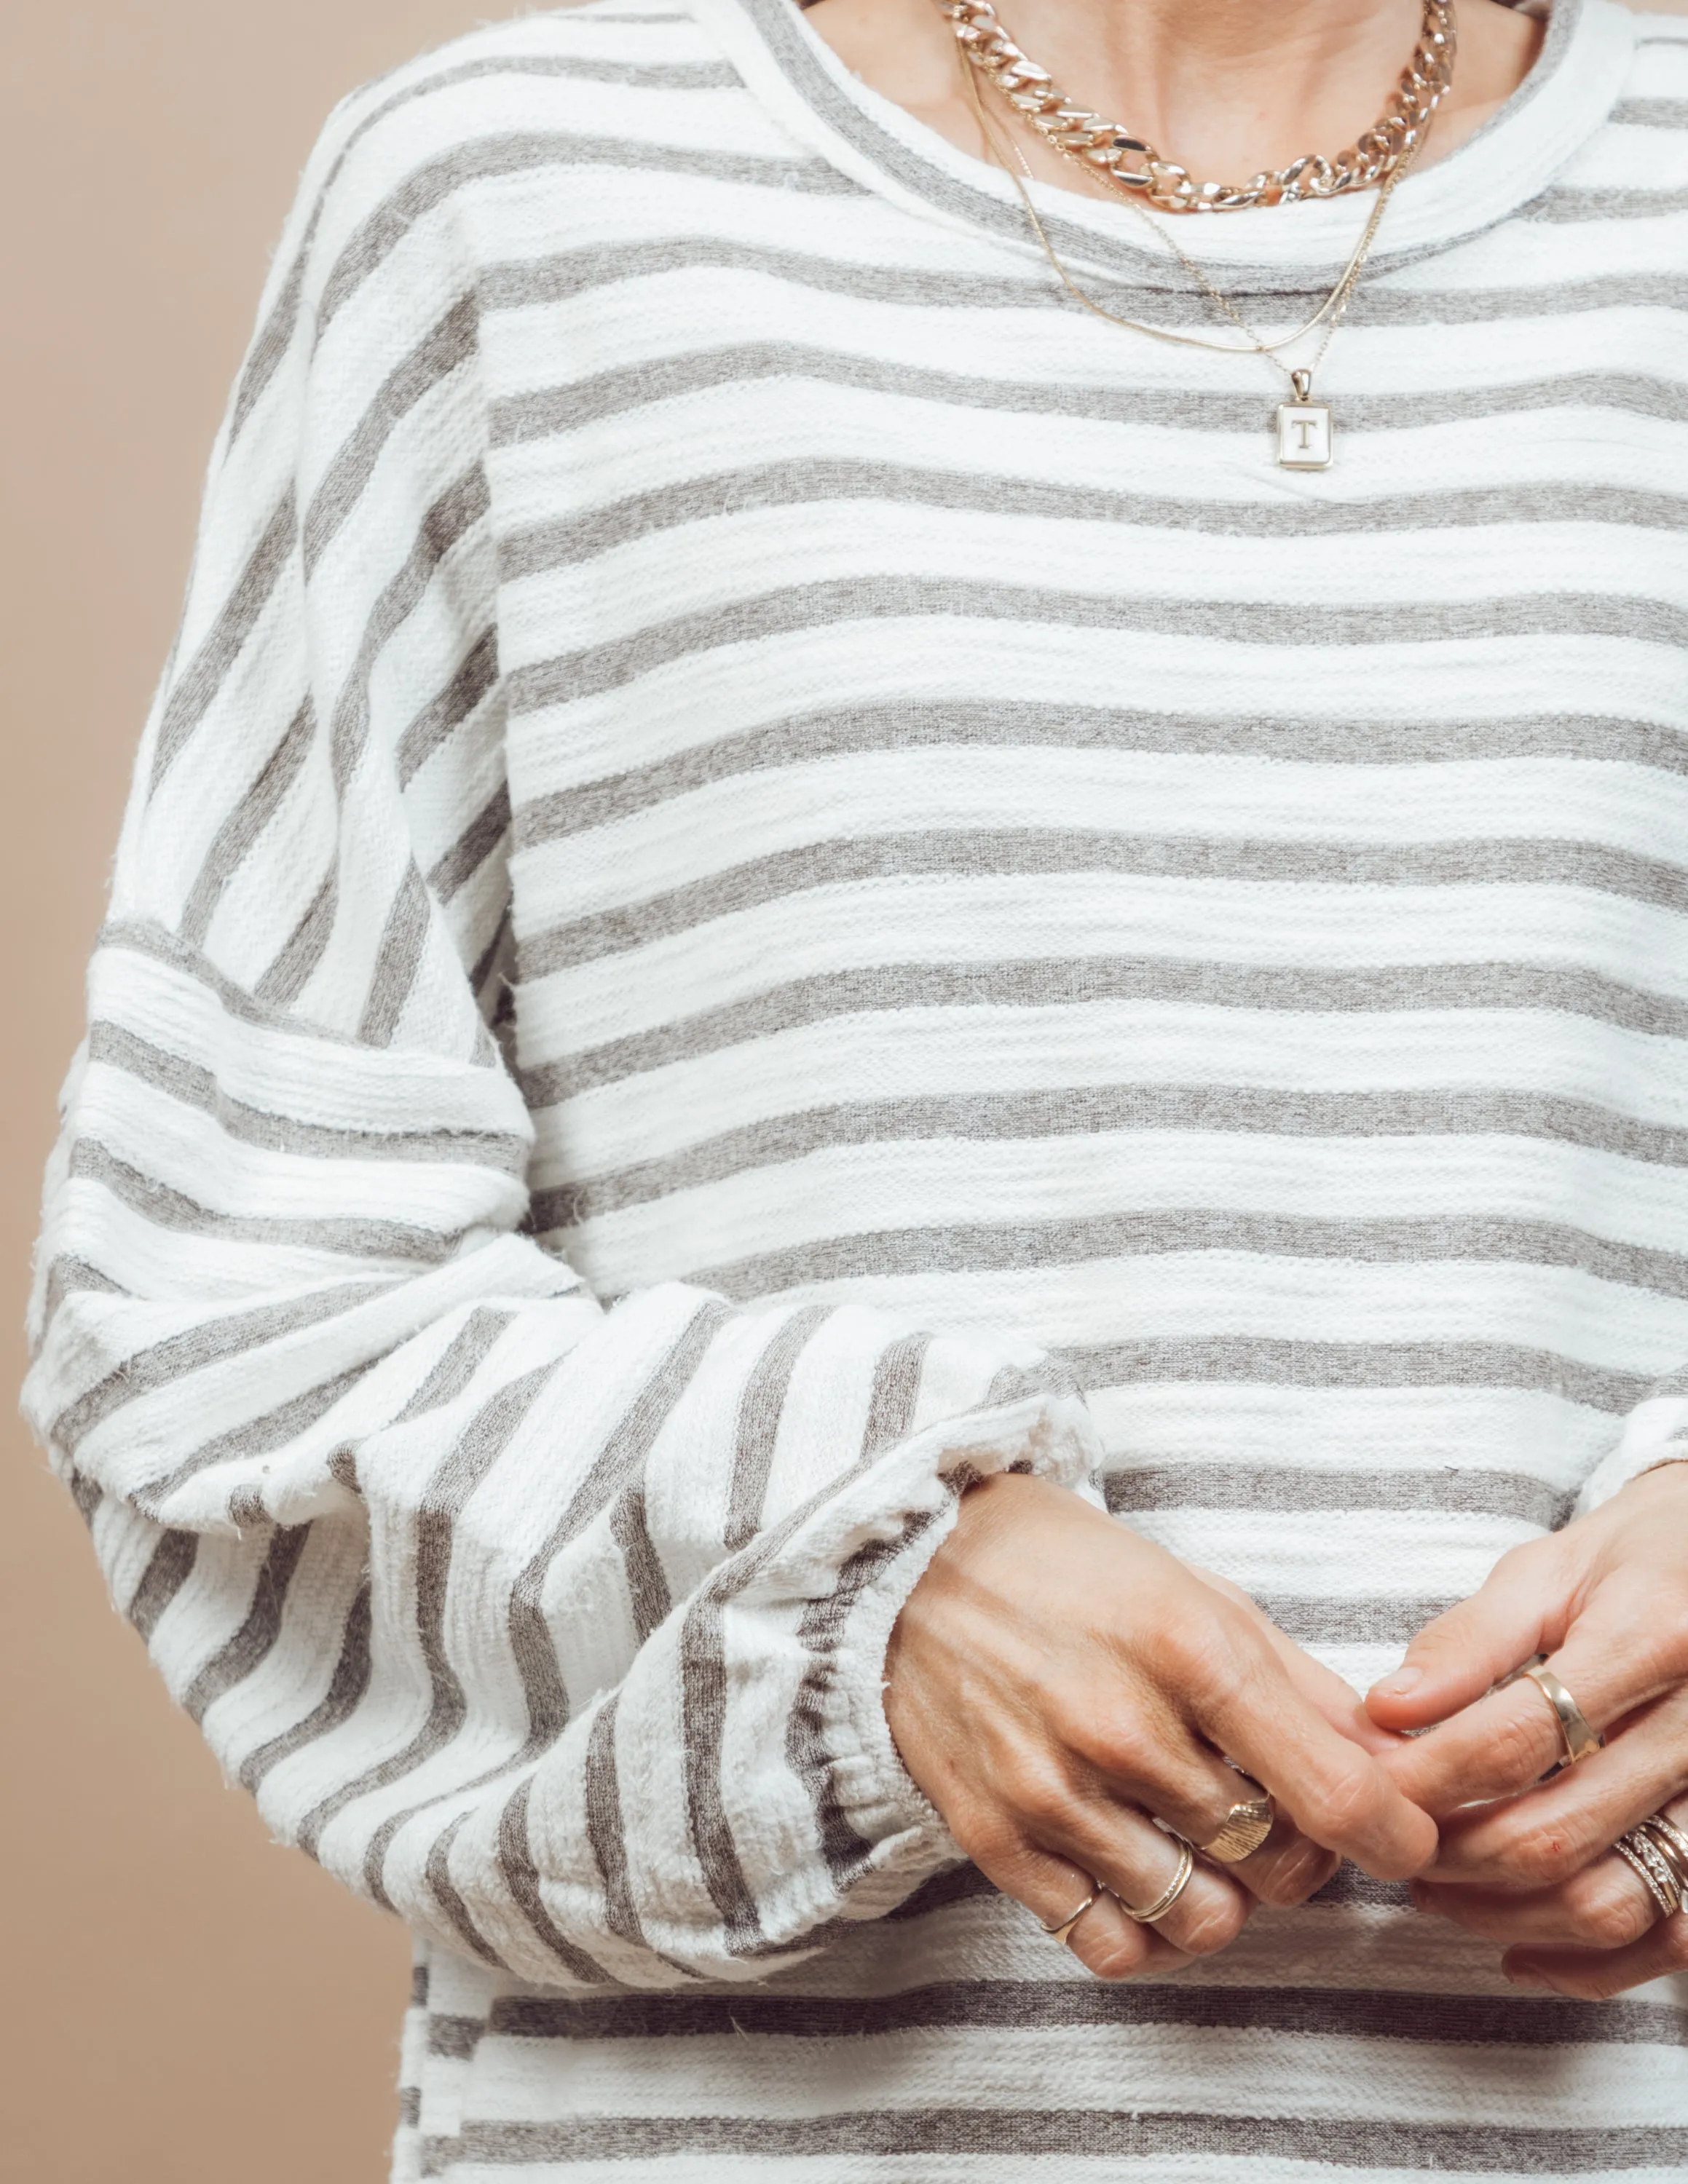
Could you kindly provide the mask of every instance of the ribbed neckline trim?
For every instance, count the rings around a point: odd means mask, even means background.
[[[864,187],[932,217],[1037,254],[1022,205],[1009,178],[972,158],[857,79],[804,20],[794,0],[691,0],[697,18],[734,60],[750,89],[791,132]],[[1454,153],[1396,189],[1372,256],[1374,268],[1405,265],[1490,228],[1538,196],[1607,118],[1629,72],[1635,19],[1618,0],[1554,0],[1542,52],[1529,75],[1502,109]],[[1188,254],[1224,272],[1232,292],[1288,292],[1335,278],[1370,210],[1369,193],[1199,219],[1160,216]],[[1177,262],[1152,242],[1137,211],[1037,182],[1033,197],[1056,248],[1077,268],[1112,275],[1135,286],[1175,290],[1189,285]]]

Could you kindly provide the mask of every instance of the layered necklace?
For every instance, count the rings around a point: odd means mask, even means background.
[[[1383,116],[1334,159],[1312,153],[1243,184],[1200,183],[1122,126],[1076,104],[1007,36],[989,0],[937,0],[964,59],[963,75],[985,139],[1014,182],[1034,231],[1053,269],[1077,302],[1108,322],[1177,345],[1237,354],[1241,348],[1121,318],[1086,295],[1056,254],[1026,187],[1032,173],[1017,142],[1010,163],[980,92],[984,81],[1051,145],[1126,198],[1210,303],[1243,333],[1249,346],[1289,381],[1292,398],[1277,410],[1277,460],[1286,469],[1324,469],[1333,458],[1333,431],[1330,404],[1313,399],[1311,382],[1358,282],[1391,194],[1407,173],[1451,84],[1456,51],[1453,0],[1426,0],[1419,41]],[[1148,214],[1148,209],[1211,213],[1325,198],[1376,187],[1378,198],[1343,272],[1319,310],[1293,332],[1269,341],[1257,332],[1199,266]],[[1325,334],[1310,365],[1292,368],[1279,355],[1322,326]]]

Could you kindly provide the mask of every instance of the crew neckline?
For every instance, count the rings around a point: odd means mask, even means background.
[[[793,135],[864,187],[920,214],[1041,255],[1012,179],[960,148],[856,77],[805,20],[795,0],[691,0],[700,22],[717,38],[752,92]],[[1618,0],[1553,0],[1541,52],[1529,74],[1506,104],[1447,158],[1397,187],[1371,257],[1374,270],[1402,265],[1480,232],[1537,198],[1607,118],[1627,78],[1635,42],[1635,16]],[[1177,236],[1181,249],[1224,272],[1232,292],[1284,292],[1333,280],[1352,248],[1373,202],[1369,192],[1208,217],[1149,216]],[[1176,258],[1149,236],[1140,212],[1038,181],[1029,187],[1054,246],[1074,267],[1147,288],[1177,290],[1188,282]]]

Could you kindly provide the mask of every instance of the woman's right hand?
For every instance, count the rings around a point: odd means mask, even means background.
[[[886,1707],[892,1732],[909,1773],[974,1864],[1048,1927],[1071,1915],[1097,1880],[1107,1890],[1072,1930],[1070,1947],[1089,1970],[1107,1979],[1172,1968],[1232,1941],[1256,1902],[1297,1903],[1324,1883],[1344,1855],[1381,1879],[1406,1879],[1428,1864],[1437,1849],[1436,1824],[1400,1793],[1380,1763],[1355,1694],[1285,1640],[1242,1595],[1204,1576],[1065,1488],[1011,1473],[981,1482],[964,1494],[956,1525],[903,1607],[888,1652]],[[1246,1790],[1227,1757],[1274,1794],[1279,1818],[1262,1849],[1224,1872],[1199,1861],[1187,1888],[1154,1930],[1133,1924],[1119,1906],[1156,1900],[1177,1872],[1178,1849],[1148,1814],[1196,1843],[1212,1840]]]

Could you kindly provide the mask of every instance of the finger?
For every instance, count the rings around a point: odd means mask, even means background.
[[[1118,1980],[1180,1970],[1191,1960],[1152,1930],[1133,1925],[1105,1892],[1098,1893],[1100,1880],[1064,1857],[1050,1852],[1021,1836],[1005,1835],[990,1841],[963,1846],[982,1872],[1001,1892],[1023,1905],[1045,1930],[1059,1927],[1090,1897],[1095,1897],[1067,1937],[1066,1946],[1076,1958],[1098,1978]]]
[[[1379,1879],[1405,1879],[1425,1867],[1435,1851],[1434,1821],[1402,1795],[1381,1758],[1369,1754],[1330,1724],[1294,1685],[1275,1650],[1241,1618],[1228,1630],[1220,1630],[1221,1646],[1207,1658],[1193,1652],[1182,1664],[1182,1681],[1199,1729],[1273,1795],[1281,1810],[1304,1836],[1355,1862]]]
[[[1365,1702],[1372,1719],[1382,1727],[1400,1731],[1434,1724],[1482,1698],[1494,1684],[1536,1652],[1550,1651],[1562,1640],[1565,1617],[1557,1538],[1531,1543],[1503,1557],[1478,1592],[1426,1625],[1410,1643],[1402,1667],[1372,1686]]]
[[[1417,1880],[1411,1884],[1415,1902],[1423,1913],[1446,1919],[1481,1937],[1508,1947],[1529,1944],[1586,1950],[1620,1950],[1642,1938],[1658,1920],[1658,1909],[1645,1886],[1624,1859],[1608,1854],[1558,1887],[1524,1895]]]
[[[1599,1858],[1618,1837],[1677,1794],[1682,1787],[1685,1749],[1688,1749],[1688,1688],[1652,1705],[1625,1724],[1603,1750],[1526,1794],[1449,1818],[1443,1825],[1437,1856],[1426,1877],[1439,1882],[1525,1891],[1559,1885]]]
[[[1386,1762],[1400,1788],[1427,1811],[1440,1816],[1466,1806],[1516,1797],[1532,1787],[1563,1760],[1566,1747],[1551,1702],[1534,1680],[1526,1676],[1476,1701],[1404,1746]],[[1625,1598],[1622,1585],[1601,1587],[1548,1664],[1596,1731],[1602,1731],[1657,1694],[1670,1680],[1670,1669],[1637,1635],[1635,1604]],[[1579,1777],[1599,1764],[1598,1756],[1577,1768]]]
[[[1140,1914],[1160,1901],[1177,1877],[1182,1864],[1182,1846],[1140,1813],[1104,1798],[1074,1801],[1054,1831],[1042,1838],[1044,1847],[1054,1849],[1098,1876],[1123,1906]],[[1253,1908],[1247,1892],[1221,1872],[1196,1861],[1176,1899],[1153,1925],[1162,1939],[1188,1956],[1210,1955],[1229,1945],[1241,1930]]]
[[[1289,1907],[1305,1902],[1333,1877],[1342,1862],[1339,1853],[1306,1838],[1285,1816],[1279,1814],[1264,1845],[1248,1858],[1227,1865],[1225,1870],[1261,1903],[1278,1907]]]
[[[1216,1839],[1233,1807],[1256,1797],[1260,1786],[1241,1774],[1192,1734],[1187,1724],[1169,1710],[1152,1712],[1139,1695],[1132,1713],[1092,1724],[1076,1720],[1061,1726],[1069,1747],[1093,1769],[1094,1786],[1112,1809],[1134,1806],[1160,1819],[1198,1847]],[[1277,1903],[1300,1903],[1328,1880],[1340,1861],[1337,1854],[1303,1836],[1286,1815],[1279,1814],[1267,1844],[1249,1861],[1227,1866],[1259,1900]],[[1036,1814],[1027,1816],[1031,1828],[1053,1843],[1057,1836],[1037,1829]]]
[[[1394,1748],[1401,1740],[1397,1733],[1380,1728],[1367,1712],[1366,1703],[1350,1685],[1295,1644],[1240,1586],[1193,1563],[1191,1573],[1241,1608],[1271,1646],[1294,1685],[1332,1726],[1369,1752],[1378,1752]]]
[[[1501,1970],[1516,1986],[1545,1989],[1583,1999],[1605,2000],[1651,1981],[1688,1970],[1688,1917],[1680,1913],[1657,1921],[1640,1940],[1626,1947],[1603,1951],[1544,1949],[1538,1947],[1511,1951],[1502,1959]]]
[[[1097,1977],[1110,1981],[1147,1976],[1160,1977],[1187,1967],[1193,1959],[1154,1930],[1132,1922],[1111,1893],[1104,1892],[1087,1913],[1069,1940],[1070,1952]]]

